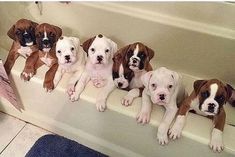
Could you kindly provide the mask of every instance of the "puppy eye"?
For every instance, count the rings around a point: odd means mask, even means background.
[[[219,95],[221,96],[218,96],[215,98],[219,103],[223,103],[225,99],[223,95]]]
[[[204,98],[204,99],[208,97],[209,97],[209,92],[207,91],[201,93],[202,98]]]
[[[59,51],[58,49],[57,53],[61,53],[60,49]]]
[[[72,52],[74,49],[74,47],[72,47],[71,50]]]
[[[173,86],[174,85],[169,85],[168,87],[170,90]]]
[[[152,83],[154,84],[151,84],[151,87],[154,89],[156,89],[157,85],[156,87],[156,84]]]
[[[109,51],[109,49],[107,49],[106,48],[105,53],[108,53]]]
[[[93,48],[90,49],[92,50],[90,51],[95,52],[95,49]]]

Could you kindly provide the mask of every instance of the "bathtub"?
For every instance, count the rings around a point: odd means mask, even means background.
[[[219,23],[200,21],[196,21],[197,17],[188,15],[184,18],[178,11],[178,15],[174,9],[184,8],[187,13],[187,6],[191,6],[190,3],[178,3],[173,10],[172,3],[168,3],[156,5],[152,3],[137,3],[133,4],[129,3],[98,3],[73,3],[68,5],[59,3],[45,3],[41,4],[42,12],[41,16],[37,4],[24,2],[20,3],[0,3],[0,13],[3,18],[0,22],[1,33],[0,38],[0,57],[5,59],[7,51],[10,47],[11,42],[6,35],[6,31],[15,20],[21,17],[29,18],[38,21],[43,21],[52,23],[62,27],[65,35],[72,35],[79,36],[83,40],[91,36],[101,32],[117,41],[120,47],[128,43],[138,40],[143,41],[156,51],[156,56],[152,61],[153,67],[166,66],[177,71],[181,72],[187,91],[191,91],[193,81],[200,78],[204,78],[217,77],[234,85],[235,76],[231,76],[235,64],[231,58],[235,57],[234,53],[235,49],[234,44],[235,32],[229,25],[223,26]],[[79,101],[74,103],[70,102],[65,92],[66,83],[70,76],[66,74],[61,81],[56,89],[50,93],[46,93],[42,86],[44,75],[47,69],[45,66],[39,69],[36,75],[29,82],[25,82],[20,79],[20,74],[23,68],[25,59],[19,58],[13,68],[10,77],[13,85],[20,101],[24,109],[21,113],[1,97],[0,111],[1,111],[61,135],[75,140],[84,145],[111,156],[124,157],[145,157],[168,156],[235,156],[235,127],[228,124],[235,124],[235,109],[228,105],[225,106],[227,114],[227,120],[224,131],[224,138],[225,150],[218,155],[210,150],[208,146],[212,124],[211,120],[204,117],[189,113],[186,126],[183,131],[183,136],[179,140],[171,142],[166,146],[160,146],[156,138],[158,126],[165,110],[159,106],[154,104],[150,123],[146,125],[137,124],[135,118],[140,108],[141,103],[141,99],[137,98],[130,107],[125,107],[120,104],[122,98],[127,92],[116,89],[110,95],[107,101],[108,108],[103,114],[97,111],[95,105],[95,97],[99,91],[90,84],[86,87]],[[207,10],[203,6],[215,10],[220,6],[221,11],[229,12],[231,8],[230,4],[224,3],[206,3],[202,6],[200,3],[193,3],[195,9]],[[143,27],[134,28],[127,33],[121,33],[127,31],[128,25],[144,23]],[[95,28],[92,24],[98,22],[103,23],[102,18],[111,20],[109,23],[102,27],[97,24]],[[7,9],[12,9],[19,14],[6,12]],[[208,50],[208,55],[200,56]],[[225,63],[220,66],[214,64],[216,59],[216,64]],[[59,13],[63,9],[64,15]],[[61,18],[54,18],[57,14]],[[200,20],[209,20],[204,17]],[[164,12],[167,7],[169,12]],[[132,24],[128,22],[132,19]],[[203,67],[201,64],[208,65]],[[211,69],[217,68],[217,71]]]

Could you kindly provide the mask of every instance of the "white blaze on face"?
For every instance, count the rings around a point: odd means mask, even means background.
[[[44,31],[44,36],[43,40],[48,40],[47,33],[48,32]]]
[[[201,107],[201,110],[204,112],[206,112],[206,114],[211,115],[217,114],[218,113],[219,103],[218,105],[217,101],[215,101],[216,94],[218,90],[218,86],[215,82],[214,84],[211,84],[210,87],[210,96],[206,99],[204,101]],[[208,111],[208,108],[209,104],[213,104],[215,105],[214,109],[214,113],[210,113],[206,111]]]
[[[137,44],[135,49],[134,52],[134,53],[133,57],[138,58],[139,58],[137,55],[139,51],[139,45]]]
[[[119,71],[119,76],[122,77],[124,76],[124,69],[122,64],[120,64]]]

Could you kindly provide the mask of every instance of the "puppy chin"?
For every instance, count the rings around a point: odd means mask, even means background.
[[[130,65],[129,68],[134,71],[138,71],[141,70],[137,67],[139,66],[134,66]]]
[[[214,112],[212,113],[208,111],[203,110],[205,111],[201,111],[203,112],[207,115],[209,116],[213,116],[217,114],[217,112]]]
[[[26,46],[32,46],[33,44],[33,42],[28,42],[30,43],[26,43]]]
[[[42,50],[45,52],[49,52],[51,48],[43,48]]]

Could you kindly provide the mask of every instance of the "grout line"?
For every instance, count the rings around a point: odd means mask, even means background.
[[[10,141],[4,148],[0,153],[0,156],[6,149],[13,141],[21,132],[26,126],[27,124],[26,122],[25,124],[18,132]]]

